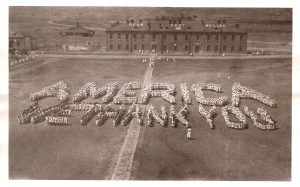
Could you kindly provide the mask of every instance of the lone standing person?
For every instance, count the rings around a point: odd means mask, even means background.
[[[191,140],[191,135],[192,131],[191,133],[192,129],[190,126],[187,130],[187,139],[190,140]]]

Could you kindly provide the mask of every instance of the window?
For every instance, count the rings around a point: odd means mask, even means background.
[[[198,35],[200,34],[196,35],[196,40],[200,40],[200,35]]]
[[[174,51],[177,51],[177,45],[174,46]]]
[[[174,35],[174,40],[177,40],[177,35]]]
[[[118,39],[121,39],[121,35],[122,34],[118,33]]]
[[[185,46],[185,51],[189,50],[188,49],[188,46],[186,44]]]
[[[223,46],[223,51],[226,52],[227,47],[225,46]]]
[[[110,49],[113,49],[113,45],[110,45]]]
[[[126,48],[127,51],[129,49],[129,45],[127,43]]]
[[[143,33],[142,35],[142,39],[146,38],[145,37]]]
[[[145,46],[143,45],[142,44],[141,49],[144,50]]]
[[[118,50],[122,49],[121,48],[121,45],[119,43],[118,45]]]
[[[234,46],[231,46],[231,51],[234,51]]]
[[[164,33],[163,38],[165,41],[166,39],[166,35]]]
[[[137,50],[137,45],[135,44],[134,46],[134,50]]]
[[[242,50],[242,46],[240,46],[239,49],[240,53]]]
[[[113,35],[114,34],[110,33],[110,39],[113,39]]]
[[[126,34],[126,40],[128,40],[128,34]]]
[[[195,46],[195,52],[198,53],[200,49],[199,46]]]
[[[223,37],[224,42],[225,41],[227,40],[227,36],[225,34]]]
[[[232,35],[232,41],[236,40],[235,39],[235,35]]]
[[[152,45],[152,50],[156,50],[157,46],[158,45]]]
[[[133,34],[133,38],[136,39],[137,39],[137,35],[135,34]]]
[[[240,35],[240,41],[244,40],[243,39],[243,35]]]
[[[163,45],[163,50],[166,50],[167,46],[166,48],[166,45]]]
[[[152,37],[153,40],[157,39],[156,38],[156,34],[153,34]]]
[[[218,50],[218,46],[215,46],[215,47],[214,51],[217,52]]]
[[[185,40],[188,40],[188,35],[186,34],[185,36]]]
[[[218,35],[216,35],[215,38],[216,41],[218,41]]]
[[[210,51],[210,46],[207,46],[207,51]]]
[[[207,41],[210,41],[210,35],[207,35]]]

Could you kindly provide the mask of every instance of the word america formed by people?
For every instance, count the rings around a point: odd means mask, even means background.
[[[99,126],[103,125],[107,119],[111,119],[114,126],[129,124],[134,118],[140,126],[145,124],[152,126],[156,122],[165,127],[169,124],[175,128],[179,122],[187,128],[191,127],[188,118],[189,113],[188,105],[192,104],[191,94],[186,83],[180,83],[179,86],[181,94],[181,102],[180,109],[176,111],[175,107],[176,103],[175,94],[176,96],[176,85],[169,83],[149,83],[144,86],[139,82],[129,82],[125,83],[119,88],[119,82],[111,82],[100,88],[97,88],[95,82],[88,82],[76,93],[70,99],[70,86],[66,81],[61,81],[41,89],[40,91],[30,94],[30,100],[35,102],[26,109],[17,117],[20,124],[26,124],[31,123],[36,124],[44,121],[50,125],[68,125],[70,121],[71,113],[78,111],[85,111],[84,115],[80,119],[80,124],[85,125],[95,117],[96,117],[95,123]],[[236,82],[232,86],[232,92],[231,103],[226,95],[218,98],[209,98],[204,96],[204,91],[222,93],[221,85],[212,83],[199,83],[191,85],[190,90],[195,94],[195,100],[199,105],[199,112],[207,122],[209,128],[214,129],[214,119],[216,115],[216,108],[221,107],[221,114],[226,125],[233,129],[247,129],[247,117],[252,121],[255,127],[264,130],[273,130],[278,129],[277,123],[264,108],[257,107],[256,112],[250,110],[248,106],[244,106],[243,111],[239,108],[241,98],[249,99],[257,101],[272,108],[276,107],[277,101],[269,96]],[[159,97],[171,104],[168,111],[164,105],[160,106],[160,113],[153,105],[149,103],[150,97]],[[40,107],[38,101],[48,97],[57,97],[59,101],[57,105],[45,108]],[[89,97],[95,99],[99,99],[99,102],[81,102]],[[146,117],[144,123],[141,106],[144,105]],[[237,119],[235,121],[230,119],[230,114],[235,115]],[[117,109],[113,109],[112,104],[116,105]],[[138,98],[138,89],[140,94]]]

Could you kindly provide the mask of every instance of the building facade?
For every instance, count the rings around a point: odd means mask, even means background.
[[[9,33],[9,52],[11,53],[17,51],[23,53],[24,53],[30,50],[34,50],[37,49],[37,39],[28,35],[24,34],[25,33],[12,31],[10,32]]]
[[[207,23],[194,21],[172,20],[139,20],[137,23],[132,20],[124,23],[116,23],[106,30],[106,51],[111,52],[118,52],[135,53],[144,52],[171,53],[209,55],[246,54],[247,50],[247,32],[244,32],[240,29],[239,24],[226,24],[225,20],[214,23]]]

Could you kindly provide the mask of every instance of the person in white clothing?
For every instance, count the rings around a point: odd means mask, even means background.
[[[191,135],[192,131],[191,133],[192,130],[190,126],[187,130],[187,139],[190,140],[191,140]]]

